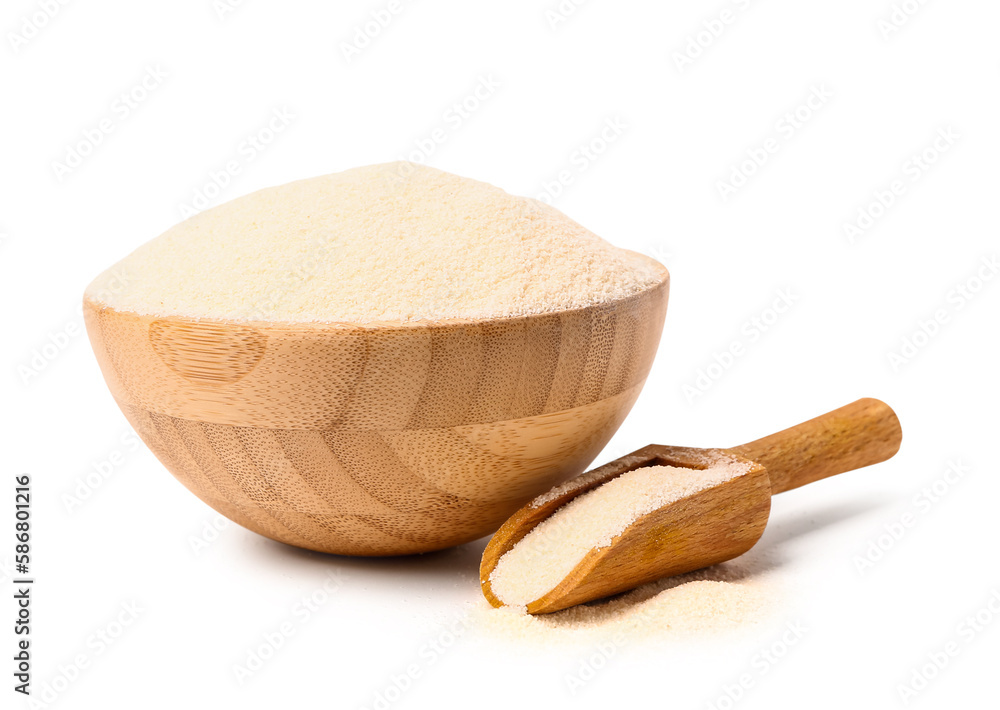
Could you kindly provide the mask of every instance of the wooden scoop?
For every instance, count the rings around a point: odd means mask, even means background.
[[[761,536],[768,520],[771,496],[821,479],[887,460],[898,451],[902,436],[900,424],[891,408],[877,399],[863,399],[775,434],[731,449],[700,449],[652,444],[582,475],[519,509],[494,535],[484,551],[480,571],[482,589],[487,600],[496,608],[504,605],[491,591],[490,577],[500,558],[541,522],[572,499],[628,471],[645,466],[665,465],[705,470],[713,462],[739,461],[750,466],[746,473],[683,498],[638,518],[606,547],[591,550],[561,582],[543,596],[527,604],[529,614],[547,613],[622,592],[661,578],[688,572],[732,559],[749,550]]]

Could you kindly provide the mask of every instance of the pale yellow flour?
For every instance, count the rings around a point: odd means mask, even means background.
[[[213,319],[366,323],[515,316],[572,309],[636,294],[662,279],[663,270],[646,257],[613,247],[554,208],[532,199],[510,195],[496,187],[427,167],[403,162],[363,167],[261,190],[208,210],[181,223],[142,246],[97,278],[87,289],[88,295],[116,309],[158,316],[179,315]]]
[[[591,643],[617,637],[632,642],[688,642],[721,634],[732,635],[747,632],[771,617],[782,604],[782,587],[770,572],[762,571],[760,559],[750,563],[741,559],[709,568],[657,581],[612,598],[576,606],[550,614],[529,615],[523,607],[492,608],[484,599],[478,600],[470,609],[470,626],[482,635],[530,647],[550,645]]]

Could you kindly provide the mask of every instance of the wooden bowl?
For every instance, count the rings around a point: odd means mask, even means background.
[[[583,470],[608,442],[634,403],[650,369],[660,337],[667,304],[669,276],[661,266],[663,281],[639,294],[602,305],[555,313],[481,321],[458,320],[370,325],[217,321],[179,317],[154,317],[119,311],[85,298],[84,311],[88,334],[110,391],[138,434],[175,477],[219,513],[257,533],[302,548],[348,555],[391,555],[431,551],[473,540],[490,533],[531,498]]]

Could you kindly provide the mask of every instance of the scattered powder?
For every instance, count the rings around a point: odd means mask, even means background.
[[[364,167],[262,190],[195,215],[143,246],[95,279],[86,294],[116,309],[157,316],[178,315],[216,319],[363,323],[501,317],[565,310],[610,301],[642,291],[662,280],[665,270],[644,256],[614,247],[552,207],[535,200],[513,196],[493,186],[413,163],[391,163]]]
[[[629,641],[644,640],[655,643],[680,641],[686,643],[720,634],[730,635],[747,632],[781,607],[780,588],[762,555],[751,552],[737,560],[651,583],[612,598],[576,606],[550,614],[529,615],[523,607],[503,607],[495,610],[481,597],[470,612],[470,624],[479,634],[516,643],[522,648],[567,643],[575,646],[621,636]]]
[[[703,470],[670,466],[649,466],[631,470],[573,499],[536,527],[499,560],[490,577],[492,591],[505,605],[521,607],[543,596],[561,582],[591,550],[606,547],[630,525],[641,517],[661,507],[744,474],[750,469],[749,464],[722,458]]]

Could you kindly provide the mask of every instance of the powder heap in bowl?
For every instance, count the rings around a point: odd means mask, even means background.
[[[364,167],[261,190],[196,215],[149,242],[99,276],[87,289],[87,296],[114,309],[148,315],[249,321],[374,323],[423,320],[495,318],[567,310],[619,299],[649,288],[663,279],[663,269],[646,257],[614,247],[552,207],[532,199],[513,196],[491,185],[406,162]]]

